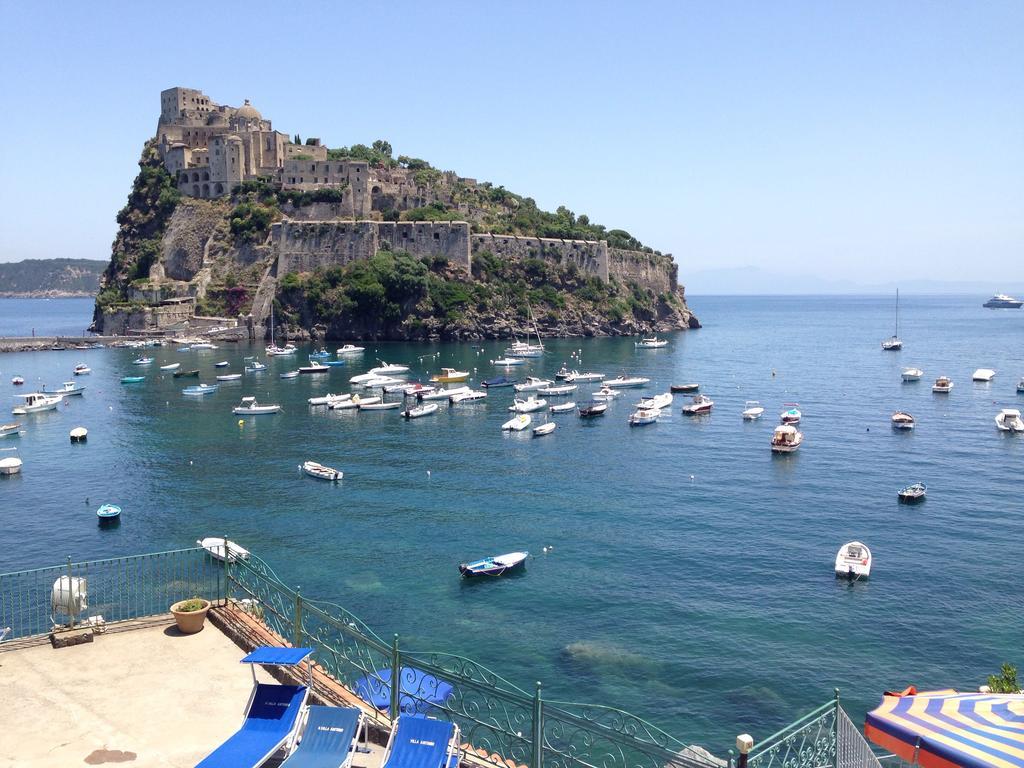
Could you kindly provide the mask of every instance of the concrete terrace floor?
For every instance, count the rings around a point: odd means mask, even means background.
[[[152,766],[191,768],[239,728],[252,685],[250,666],[239,664],[245,653],[208,621],[200,634],[179,635],[170,616],[130,628],[121,624],[94,638],[94,642],[56,650],[47,643],[27,645],[6,642],[0,649],[0,768],[61,768],[90,765]],[[355,765],[379,764],[378,747],[374,755],[356,754]],[[274,682],[264,669],[256,667],[260,682]]]

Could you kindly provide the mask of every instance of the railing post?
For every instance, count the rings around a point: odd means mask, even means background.
[[[536,684],[533,706],[532,728],[531,761],[531,768],[541,768],[543,761],[543,703],[541,693],[542,685],[539,680]]]
[[[65,606],[70,620],[69,628],[73,630],[75,623],[75,617],[73,611],[73,606],[72,602],[73,596],[73,580],[72,559],[69,554],[67,557],[68,583],[67,588],[67,602]]]
[[[401,664],[400,653],[398,643],[398,635],[396,632],[393,637],[391,660],[391,679],[389,709],[389,713],[393,723],[397,719],[400,714],[401,701],[400,697],[401,691]]]
[[[302,647],[302,598],[300,592],[301,588],[297,586],[295,592],[295,606],[293,632],[293,647]]]
[[[740,757],[736,763],[737,768],[747,768],[749,756],[749,753],[754,745],[754,739],[748,734],[741,734],[736,737],[735,745]],[[730,758],[730,764],[732,764],[732,749],[729,750]]]
[[[231,558],[226,556],[224,562],[224,589],[222,593],[224,600],[224,607],[227,607],[228,600],[230,593],[230,569],[232,566]],[[227,536],[222,537],[225,544],[225,555],[227,555]]]
[[[839,739],[840,717],[841,710],[840,703],[840,692],[839,688],[834,688],[835,709],[834,714],[834,738],[835,748],[833,764],[834,768],[839,768],[840,760],[840,746]]]

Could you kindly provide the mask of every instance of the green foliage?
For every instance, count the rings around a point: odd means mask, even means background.
[[[398,163],[393,159],[391,143],[379,138],[371,147],[363,144],[355,144],[350,147],[345,147],[328,150],[328,158],[334,160],[340,160],[349,159],[366,161],[370,166],[393,167]]]
[[[306,147],[307,146],[316,146],[317,142],[315,138],[307,138],[305,142]]]
[[[300,161],[311,161],[315,158],[311,155],[303,153],[301,154],[292,155],[289,159]]]
[[[94,294],[98,291],[100,276],[107,265],[106,261],[59,258],[55,259],[34,259],[11,263],[0,263],[0,293],[26,293],[50,290]]]
[[[400,155],[397,160],[398,164],[403,167],[413,170],[431,169],[432,168],[431,164],[426,161],[419,158],[409,157],[410,156]]]
[[[417,187],[425,188],[434,186],[438,183],[442,175],[440,171],[429,167],[416,170],[412,176],[413,180]]]
[[[473,297],[470,292],[469,287],[464,283],[446,280],[432,273],[428,279],[428,285],[429,297],[434,309],[435,314],[448,320],[461,315],[461,310],[473,302]]]
[[[131,280],[143,279],[148,278],[151,266],[158,260],[160,253],[161,238],[155,237],[147,239],[138,242],[135,249],[136,257],[132,271],[129,278]]]
[[[988,676],[988,685],[992,693],[1020,693],[1021,687],[1017,679],[1017,668],[1013,665],[1009,663],[1003,663],[999,674]]]
[[[343,202],[348,183],[346,182],[338,185],[305,191],[295,190],[280,190],[276,196],[279,203],[289,202],[298,207],[320,202],[331,203],[338,203]]]
[[[437,201],[427,206],[418,208],[409,209],[402,214],[402,218],[407,221],[451,221],[458,220],[461,215],[458,211],[449,209],[444,203]]]
[[[176,605],[175,610],[187,613],[201,611],[205,606],[205,601],[195,596],[194,598],[180,602]]]
[[[274,209],[257,203],[243,202],[238,204],[232,212],[230,222],[230,230],[235,237],[248,242],[262,241],[266,236],[274,216]]]

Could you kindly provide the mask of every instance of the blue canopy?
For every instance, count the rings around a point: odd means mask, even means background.
[[[420,718],[399,717],[391,749],[383,768],[447,768],[449,764],[449,747],[455,732],[455,726],[450,722]]]
[[[306,724],[299,747],[282,763],[281,768],[337,768],[347,763],[358,734],[361,712],[358,708],[351,707],[347,708],[320,706],[310,706]]]
[[[255,649],[240,661],[241,663],[284,666],[295,666],[301,664],[307,657],[313,653],[314,648],[290,648],[270,646],[262,646]]]
[[[453,693],[453,685],[417,668],[403,666],[400,670],[400,714],[422,715],[433,709],[434,705],[444,705]],[[356,681],[354,688],[357,695],[381,711],[388,712],[390,707],[392,669],[388,668],[379,670]]]

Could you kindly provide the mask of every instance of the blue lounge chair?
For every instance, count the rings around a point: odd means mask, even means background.
[[[281,768],[348,768],[351,764],[356,743],[364,725],[363,713],[357,708],[347,708],[320,706],[310,706],[307,710],[304,727],[301,732],[300,740],[287,759],[281,764]]]
[[[400,716],[390,736],[381,768],[454,768],[458,765],[459,735],[458,727],[454,723],[406,715]]]
[[[257,684],[253,693],[241,728],[218,748],[198,764],[197,768],[255,768],[261,765],[289,742],[296,727],[299,715],[307,694],[307,686]]]

